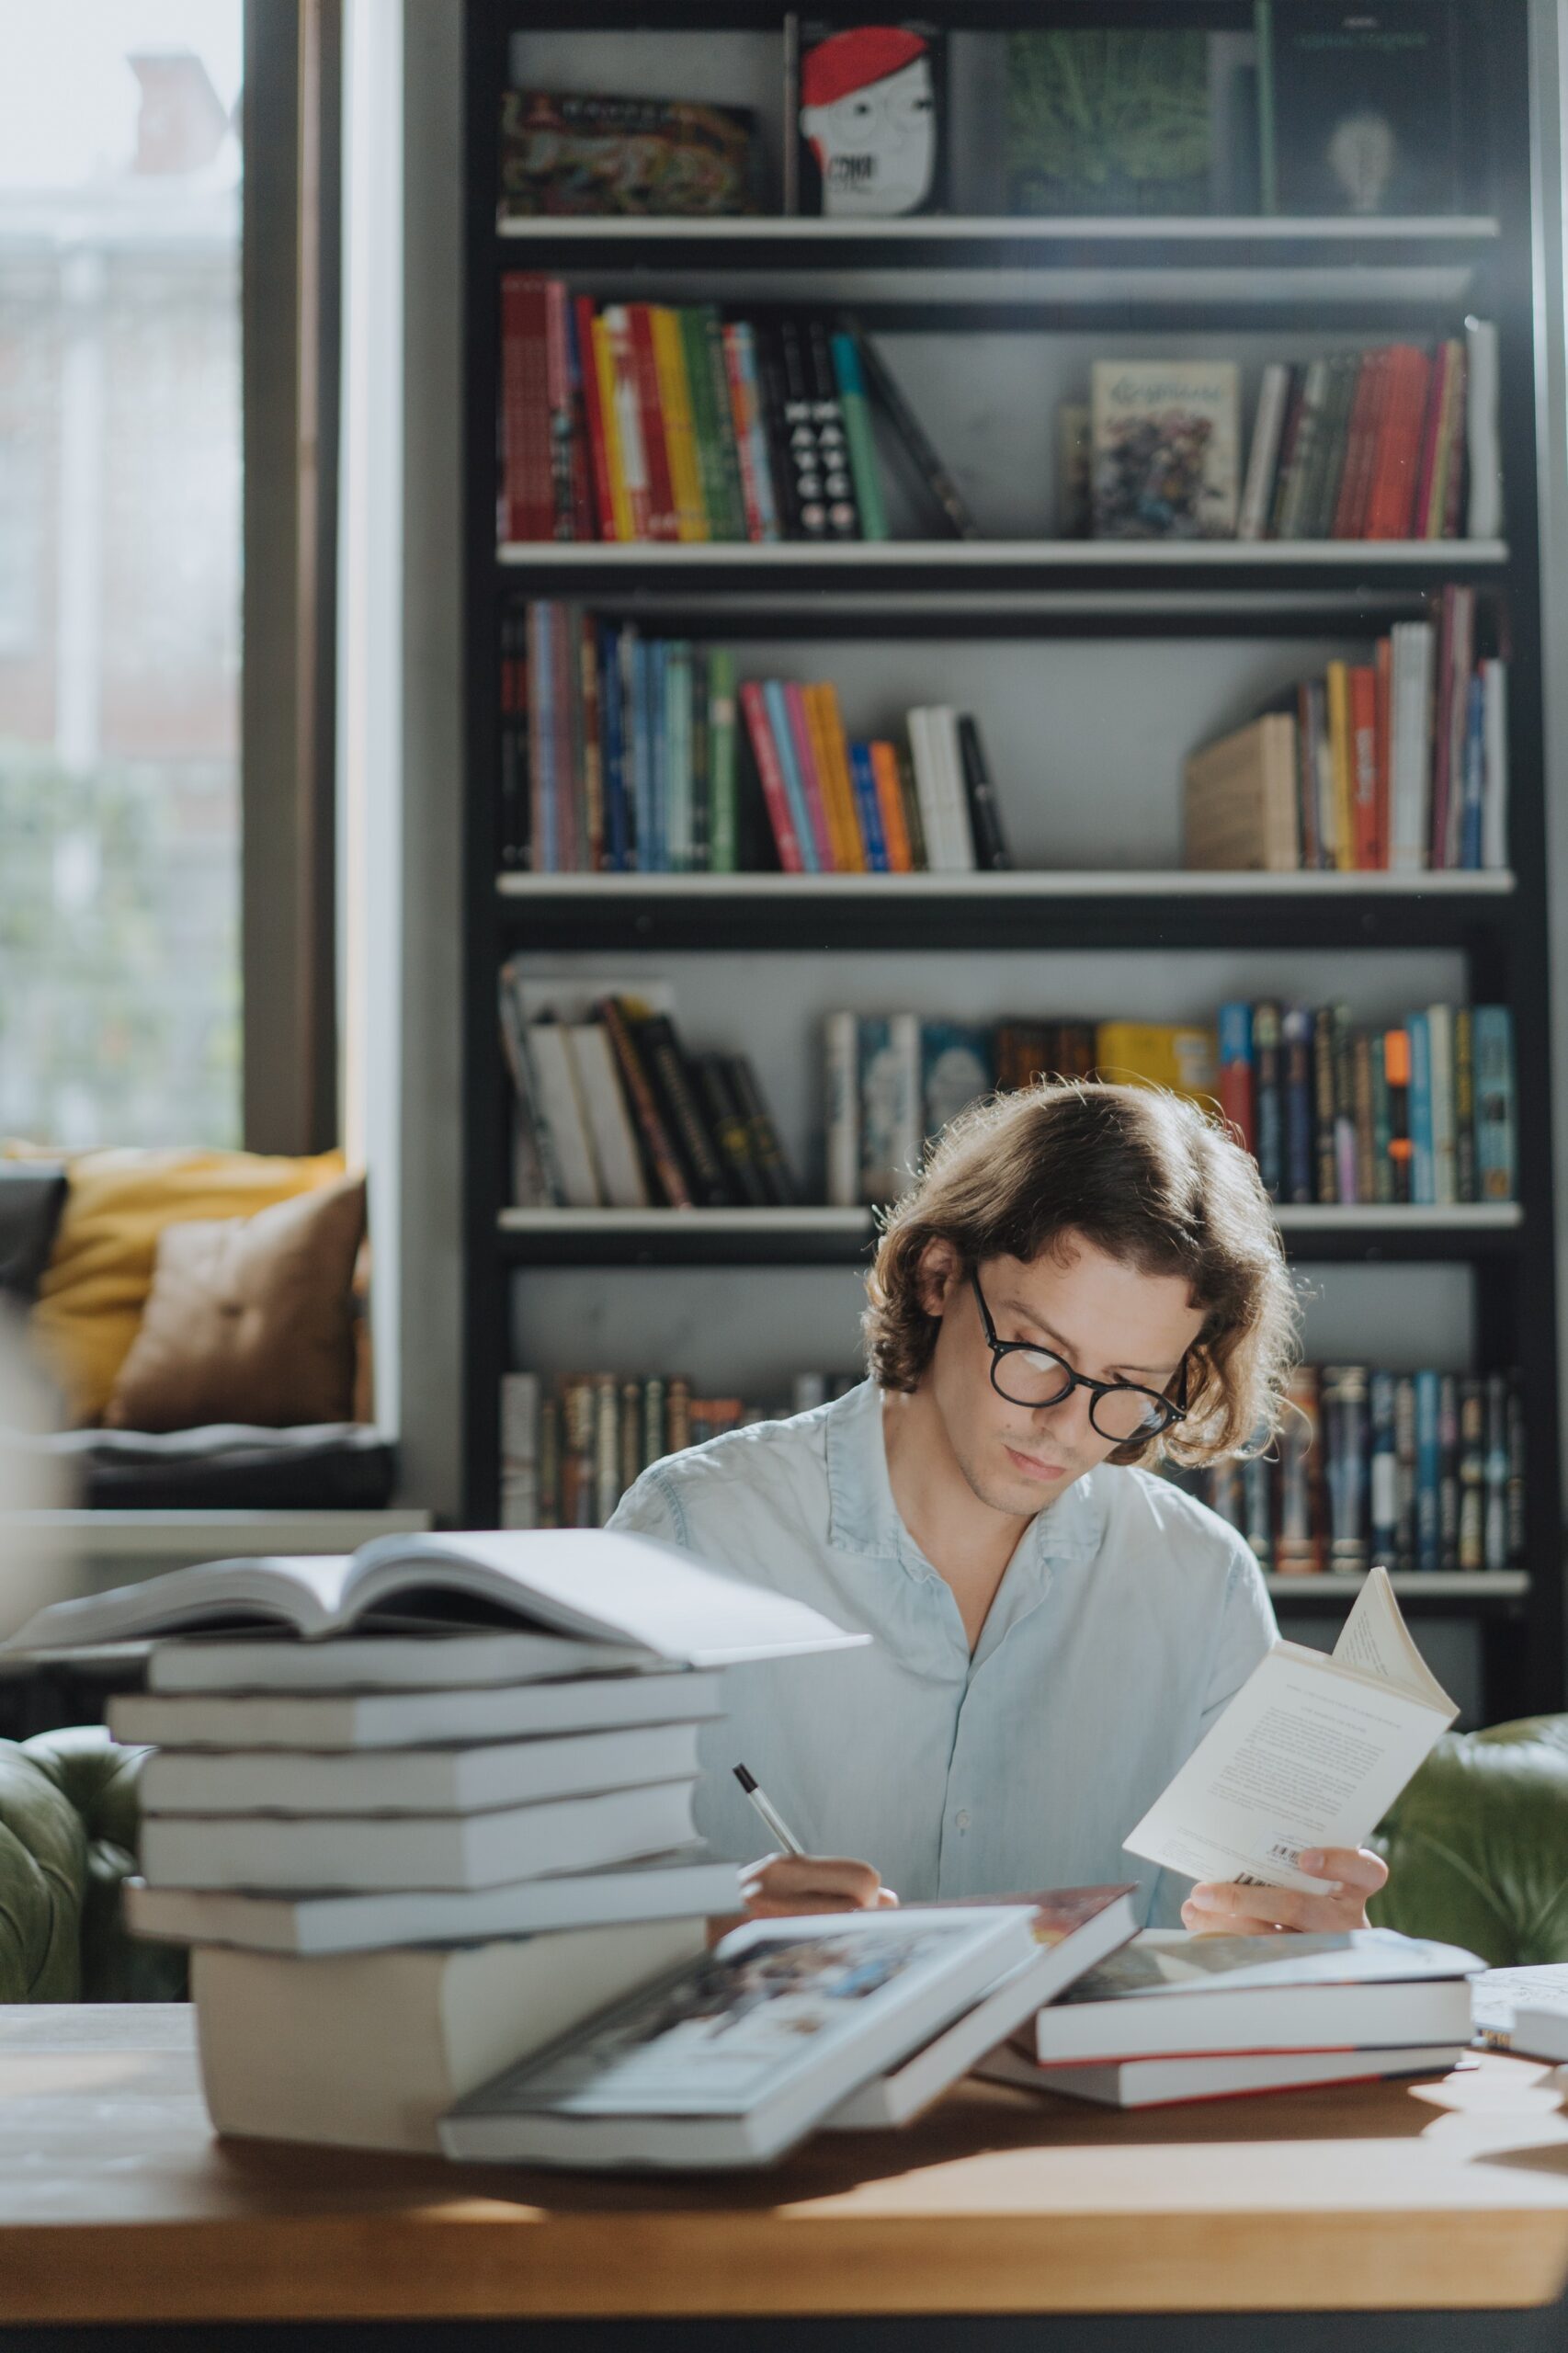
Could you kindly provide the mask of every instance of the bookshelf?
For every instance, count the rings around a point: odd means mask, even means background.
[[[537,85],[732,97],[758,108],[770,169],[781,138],[782,13],[749,0],[679,0],[649,33],[623,0],[525,8],[516,0],[466,0],[465,258],[465,1473],[469,1517],[492,1518],[499,1494],[498,1379],[508,1367],[560,1370],[564,1332],[582,1333],[581,1359],[636,1374],[696,1356],[699,1380],[753,1381],[768,1344],[801,1364],[846,1360],[873,1222],[867,1210],[562,1211],[507,1207],[508,1086],[495,1035],[494,973],[516,953],[543,972],[674,973],[682,1029],[752,1051],[796,1162],[819,1163],[818,1020],[824,1005],[975,1017],[1017,1006],[1185,1017],[1231,994],[1392,1008],[1435,997],[1515,1008],[1519,1174],[1517,1202],[1437,1211],[1281,1208],[1279,1225],[1308,1287],[1308,1357],[1521,1369],[1529,1466],[1524,1571],[1400,1580],[1434,1663],[1479,1721],[1563,1704],[1540,571],[1528,0],[1455,0],[1475,53],[1479,205],[1444,218],[923,219],[849,223],[809,219],[495,221],[495,122],[515,63]],[[846,699],[919,699],[882,682],[900,665],[948,665],[946,699],[981,710],[1019,868],[1002,875],[537,874],[499,870],[496,645],[501,613],[526,597],[577,598],[604,617],[734,646],[739,662],[839,677]],[[985,533],[974,541],[661,545],[496,543],[494,456],[501,271],[553,273],[597,297],[849,308],[888,348]],[[1498,322],[1507,536],[1477,541],[1096,542],[1054,536],[1048,420],[1085,353],[1240,357],[1245,428],[1263,358],[1452,332],[1470,309]],[[1179,755],[1335,651],[1422,613],[1429,593],[1468,580],[1507,620],[1511,872],[1206,875],[1175,863]],[[1326,1641],[1355,1586],[1331,1576],[1270,1580],[1286,1631]],[[968,39],[1032,19],[1025,6],[925,7]],[[1248,8],[1162,8],[1159,20],[1245,24]],[[1095,22],[1153,20],[1133,0],[1103,0]],[[1074,684],[1086,677],[1105,707],[1085,718]]]

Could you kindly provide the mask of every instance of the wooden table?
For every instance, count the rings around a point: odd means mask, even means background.
[[[784,2167],[720,2179],[575,2177],[212,2138],[199,2093],[188,2010],[151,2006],[0,2009],[0,2346],[21,2347],[38,2324],[135,2324],[102,2339],[125,2348],[178,2344],[166,2323],[376,2323],[375,2331],[301,2328],[288,2342],[466,2347],[519,2342],[516,2321],[528,2319],[528,2347],[1218,2347],[1272,2353],[1342,2341],[1352,2353],[1560,2347],[1568,2263],[1568,2121],[1558,2079],[1534,2063],[1487,2056],[1441,2082],[1328,2089],[1128,2116],[971,2082],[905,2133],[818,2137]]]

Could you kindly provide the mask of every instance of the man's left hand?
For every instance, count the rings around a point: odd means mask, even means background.
[[[1182,1906],[1182,1922],[1192,1932],[1239,1935],[1265,1935],[1291,1932],[1334,1933],[1368,1927],[1366,1901],[1381,1889],[1389,1877],[1387,1864],[1369,1849],[1304,1850],[1300,1859],[1302,1870],[1335,1883],[1323,1893],[1235,1883],[1202,1883],[1196,1887]]]

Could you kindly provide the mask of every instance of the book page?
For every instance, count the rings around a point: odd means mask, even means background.
[[[515,1617],[558,1631],[639,1645],[652,1657],[677,1665],[708,1665],[864,1645],[870,1636],[842,1630],[815,1609],[791,1597],[709,1567],[670,1543],[630,1533],[585,1529],[391,1536],[373,1540],[357,1554],[343,1601],[346,1614],[358,1617],[394,1596],[404,1608],[426,1595],[455,1615],[458,1597],[469,1596]]]
[[[1429,1672],[1404,1620],[1386,1570],[1380,1563],[1371,1569],[1335,1643],[1332,1657],[1341,1665],[1379,1679],[1434,1707],[1447,1711],[1450,1721],[1458,1709]]]
[[[1267,1655],[1125,1843],[1128,1850],[1196,1880],[1246,1882],[1322,1893],[1329,1883],[1300,1870],[1299,1852],[1310,1847],[1358,1847],[1365,1841],[1452,1717],[1393,1688],[1348,1672],[1316,1651],[1281,1642]]]
[[[37,1613],[0,1647],[6,1652],[39,1654],[199,1629],[210,1631],[256,1624],[293,1626],[306,1636],[328,1631],[336,1621],[352,1565],[350,1555],[234,1558],[177,1569],[134,1584],[53,1604]]]

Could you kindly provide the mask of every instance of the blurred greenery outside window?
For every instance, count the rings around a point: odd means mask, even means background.
[[[238,1142],[241,1106],[239,690],[241,561],[240,157],[237,135],[243,0],[0,1],[0,1132],[64,1144]]]

